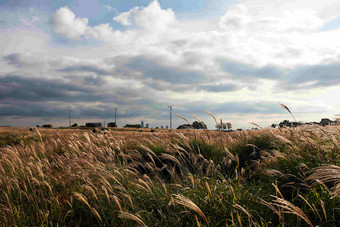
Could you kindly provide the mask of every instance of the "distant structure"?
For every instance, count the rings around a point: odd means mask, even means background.
[[[72,109],[70,107],[68,111],[69,111],[69,127],[71,127],[71,117]]]
[[[85,124],[87,128],[88,127],[101,127],[102,125],[102,123],[93,123],[89,122]]]
[[[172,129],[172,111],[173,105],[169,105],[168,107],[170,111],[170,129]]]
[[[167,130],[169,128],[167,124],[166,127]]]
[[[141,121],[141,128],[144,128],[144,123],[145,122]]]
[[[164,129],[163,125],[161,125],[161,129]]]
[[[115,122],[111,122],[107,124],[107,127],[117,127],[116,123]]]
[[[116,126],[114,127],[117,127],[117,120],[116,122],[117,118],[117,108],[113,108],[113,109],[115,112],[115,121],[114,122]]]
[[[144,127],[149,128],[149,123],[146,123],[146,126]]]

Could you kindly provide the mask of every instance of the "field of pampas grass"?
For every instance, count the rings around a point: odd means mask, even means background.
[[[340,226],[340,126],[302,126],[295,128],[263,129],[256,131],[230,132],[226,133],[205,130],[149,132],[109,131],[93,133],[89,130],[19,129],[0,129],[0,226],[250,226]]]

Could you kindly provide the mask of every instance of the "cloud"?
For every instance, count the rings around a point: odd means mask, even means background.
[[[96,65],[92,63],[84,62],[80,63],[71,65],[73,66],[68,66],[64,68],[60,69],[57,70],[60,72],[64,72],[68,73],[73,72],[92,72],[98,75],[108,75],[113,73],[114,72],[112,67],[108,66],[106,67],[102,65]]]
[[[323,87],[328,87],[340,85],[340,76],[339,78],[340,70],[340,63],[335,64],[323,65],[302,66],[295,69],[291,71],[285,81],[284,86],[281,86],[281,89],[303,89],[301,90]]]
[[[129,26],[132,25],[132,16],[141,8],[137,7],[135,7],[126,12],[121,13],[117,16],[113,17],[113,20],[119,23],[120,23],[125,26]]]
[[[113,20],[120,23],[125,26],[131,26],[133,22],[138,26],[144,30],[149,32],[162,31],[166,30],[170,25],[176,23],[176,18],[175,14],[171,9],[163,10],[157,0],[152,1],[147,7],[135,7],[126,12],[124,12],[113,18]]]
[[[105,41],[109,41],[115,38],[114,36],[114,32],[112,27],[108,24],[100,24],[100,25],[88,28],[87,35],[94,38],[95,39]]]
[[[86,32],[88,28],[88,19],[86,18],[76,18],[75,14],[67,7],[62,7],[56,11],[56,13],[53,18],[55,32],[68,38],[74,40],[79,40]]]
[[[67,107],[62,108],[58,107],[53,107],[52,105],[48,105],[41,103],[29,103],[22,102],[18,103],[8,103],[0,105],[0,115],[3,116],[12,116],[33,117],[57,117],[55,116],[61,117],[59,116],[65,117],[68,112],[68,111]]]
[[[265,7],[261,9],[257,3],[253,4],[252,3],[246,4],[248,5],[239,3],[230,6],[226,12],[220,19],[219,23],[220,27],[230,31],[231,32],[236,29],[237,30],[248,30],[254,32],[282,31],[289,32],[307,32],[316,31],[322,27],[326,23],[318,14],[317,10],[308,8],[298,8],[280,11],[276,15],[269,11],[265,11]]]
[[[239,90],[240,88],[239,86],[228,84],[219,84],[215,85],[203,85],[199,87],[201,89],[210,92],[226,92]]]
[[[263,101],[245,102],[247,101],[231,102],[224,102],[217,105],[213,103],[209,103],[208,101],[203,101],[198,105],[192,102],[190,103],[186,103],[185,105],[181,104],[177,104],[175,109],[177,113],[186,115],[189,114],[196,114],[194,113],[206,114],[204,110],[208,110],[215,115],[226,114],[236,114],[234,113],[243,114],[276,114],[284,112],[280,106],[279,106],[277,102]]]
[[[136,25],[150,32],[166,30],[168,27],[176,22],[176,17],[174,12],[170,9],[165,10],[161,9],[159,2],[155,0],[152,2],[146,7],[140,10],[135,13],[134,18]]]
[[[88,18],[77,18],[73,12],[67,7],[62,7],[56,11],[56,13],[53,18],[55,32],[71,40],[79,40],[84,37],[88,37],[105,41],[110,41],[121,38],[129,40],[129,38],[120,36],[129,36],[134,34],[129,32],[122,33],[118,31],[114,31],[111,25],[107,23],[105,24],[100,24],[96,26],[88,26]],[[155,32],[166,31],[168,27],[176,22],[175,13],[170,9],[165,10],[161,9],[159,2],[155,0],[146,7],[142,8],[136,7],[126,12],[124,12],[113,18],[113,20],[125,26],[129,26],[132,25],[132,18],[136,25],[146,32],[151,33]]]
[[[4,56],[2,58],[6,63],[20,68],[21,67],[36,67],[40,65],[43,61],[42,61],[38,59],[29,52],[25,53],[16,53]]]
[[[281,78],[283,75],[283,70],[277,67],[272,66],[256,67],[253,66],[240,63],[223,60],[220,60],[220,65],[221,69],[228,73],[232,74],[235,79],[240,78],[246,77],[250,78],[252,77],[256,78],[277,79]]]
[[[7,63],[11,65],[13,65],[19,67],[22,65],[23,65],[23,59],[21,55],[19,54],[13,54],[5,56],[2,59]]]
[[[142,57],[135,57],[130,60],[125,66],[129,68],[134,71],[137,71],[143,74],[140,76],[143,78],[152,78],[158,80],[165,81],[174,84],[196,84],[204,81],[205,79],[204,75],[193,71],[181,70],[177,68],[164,66],[160,65],[153,61],[146,59]]]
[[[55,80],[44,80],[40,78],[32,78],[28,79],[19,76],[11,75],[0,78],[0,82],[6,89],[1,90],[0,95],[0,100],[29,100],[33,101],[56,100],[67,100],[71,93],[75,94],[84,93],[88,91],[86,88],[79,87],[74,85]]]
[[[0,16],[2,22],[0,41],[4,48],[0,48],[0,82],[2,103],[7,102],[13,106],[25,103],[52,105],[58,104],[61,108],[71,103],[84,106],[83,117],[98,116],[108,116],[112,105],[118,105],[126,116],[131,112],[131,116],[145,116],[155,119],[160,119],[167,114],[166,105],[172,103],[191,114],[202,113],[207,108],[218,113],[229,113],[234,116],[247,113],[270,114],[277,114],[277,100],[296,106],[316,100],[330,107],[331,99],[340,95],[336,89],[340,84],[336,75],[339,71],[340,53],[339,37],[340,30],[321,31],[322,26],[339,15],[339,2],[335,0],[314,1],[300,0],[274,1],[256,0],[241,0],[229,4],[223,15],[219,14],[193,19],[183,19],[185,13],[161,7],[158,1],[151,1],[146,7],[134,6],[129,10],[120,14],[105,15],[105,21],[88,14],[88,10],[62,7],[52,16],[54,32],[47,27],[52,25],[47,22],[48,15],[39,20],[27,15],[23,20],[16,14],[9,12],[10,16]],[[7,23],[8,18],[18,18],[16,23]],[[127,27],[118,26],[113,27],[114,21]],[[41,23],[45,26],[30,27]],[[268,103],[257,102],[265,99]],[[112,8],[102,8],[106,12]],[[140,114],[136,108],[141,108]]]
[[[33,117],[49,117],[68,118],[69,108],[70,110],[70,105],[68,105],[57,103],[51,103],[47,104],[43,103],[28,103],[22,102],[20,103],[7,103],[0,105],[0,116],[10,116]],[[111,105],[95,104],[90,106],[82,104],[76,104],[72,106],[72,118],[99,119],[112,119],[114,116]],[[147,110],[141,111],[137,109],[139,108],[130,109],[127,111],[121,108],[119,114],[119,118],[130,118],[139,117],[143,115],[147,114]]]

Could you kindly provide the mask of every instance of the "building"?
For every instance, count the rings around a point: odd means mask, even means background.
[[[149,128],[149,124],[147,122],[145,127],[148,128]]]
[[[141,121],[141,128],[144,128],[144,123],[145,122]]]
[[[169,129],[168,125],[166,125],[166,129]]]

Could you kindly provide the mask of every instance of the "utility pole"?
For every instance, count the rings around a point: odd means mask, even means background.
[[[172,109],[173,105],[171,105],[167,107],[170,109],[170,131],[172,128]]]
[[[116,118],[117,110],[117,108],[113,108],[115,111],[115,124],[117,128]]]
[[[69,112],[69,127],[71,127],[71,113],[72,111],[70,107]]]

